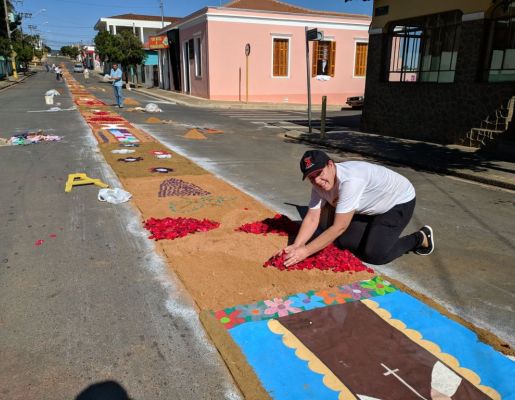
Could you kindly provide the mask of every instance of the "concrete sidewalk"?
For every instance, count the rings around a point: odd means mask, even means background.
[[[316,145],[365,155],[427,171],[450,175],[473,181],[508,189],[515,190],[515,163],[493,159],[487,155],[469,147],[456,145],[444,145],[366,133],[361,132],[357,129],[345,131],[335,131],[327,133],[326,138],[321,140],[317,130],[310,134],[306,133],[303,126],[299,126],[299,130],[289,130],[284,134],[288,138]],[[153,97],[192,107],[276,110],[305,110],[307,105],[289,104],[228,102],[222,101],[214,101],[156,88],[148,89],[138,88],[133,90]],[[330,106],[327,111],[338,111],[341,107]],[[319,111],[320,107],[314,107],[313,111]]]
[[[357,131],[340,131],[327,133],[325,139],[321,139],[319,133],[309,133],[294,130],[285,132],[285,137],[296,140],[310,143],[318,146],[327,147],[369,156],[403,165],[410,166],[422,170],[455,176],[461,178],[508,189],[515,190],[515,163],[493,159],[473,148],[456,145],[442,145],[438,144],[365,133]]]
[[[17,84],[22,83],[28,78],[34,75],[36,73],[34,72],[29,72],[27,73],[22,75],[20,72],[19,77],[17,80],[10,80],[8,79],[4,80],[0,80],[0,91],[1,91],[10,87]]]
[[[136,88],[135,91],[164,100],[166,100],[180,104],[195,107],[213,108],[234,109],[276,110],[288,110],[303,111],[307,110],[307,106],[303,104],[275,103],[255,102],[247,103],[243,101],[223,101],[206,99],[172,91],[155,88],[145,89],[147,88]],[[340,111],[344,104],[340,105],[327,105],[327,111]],[[321,110],[321,105],[313,105],[312,110]]]

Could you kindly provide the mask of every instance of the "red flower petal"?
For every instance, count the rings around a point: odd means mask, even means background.
[[[352,253],[347,250],[341,250],[333,244],[331,244],[324,249],[314,255],[307,258],[301,262],[287,268],[284,264],[284,254],[272,257],[264,263],[263,267],[274,267],[280,270],[301,270],[308,269],[331,270],[334,272],[354,272],[365,271],[373,273],[373,269],[367,267],[356,257]]]
[[[202,220],[198,220],[193,218],[186,218],[181,217],[177,218],[171,218],[157,219],[151,218],[144,223],[145,228],[151,232],[151,236],[148,238],[157,240],[168,239],[172,240],[181,237],[183,237],[191,233],[200,232],[206,232],[219,227],[220,223],[206,219]]]

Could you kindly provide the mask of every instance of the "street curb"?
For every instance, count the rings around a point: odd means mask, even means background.
[[[23,82],[30,77],[36,74],[37,73],[33,73],[33,74],[26,76],[28,75],[24,75],[23,78],[22,78],[17,81],[12,82],[8,85],[2,88],[0,88],[0,92],[4,90],[6,90],[18,84]]]
[[[239,104],[227,104],[219,103],[199,104],[195,104],[182,100],[180,100],[155,93],[149,93],[146,91],[136,88],[132,89],[132,90],[142,94],[183,105],[198,108],[216,108],[223,109],[246,110],[264,110],[287,111],[306,111],[306,105],[299,105],[291,108],[285,107],[280,107],[282,104],[274,104],[264,103],[263,105],[255,104],[249,105],[245,103]],[[334,109],[328,109],[328,111],[340,111],[338,107]],[[320,111],[319,107],[315,107],[312,111]]]
[[[389,157],[382,154],[371,151],[369,152],[357,150],[350,147],[342,146],[343,145],[338,146],[325,142],[322,140],[307,138],[302,138],[291,135],[290,136],[287,131],[284,136],[290,139],[308,143],[315,144],[328,148],[340,150],[347,152],[359,154],[366,156],[370,156],[387,161],[411,167],[430,172],[458,177],[467,180],[515,191],[515,184],[479,176],[469,173],[452,170],[445,168],[439,168],[435,166],[428,167],[428,165],[407,160],[403,160],[393,157]]]

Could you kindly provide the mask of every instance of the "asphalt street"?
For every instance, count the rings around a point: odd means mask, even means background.
[[[119,183],[99,153],[90,130],[76,110],[49,112],[42,96],[47,89],[63,89],[63,95],[55,99],[63,109],[74,106],[64,84],[56,82],[52,74],[41,73],[0,93],[0,137],[7,138],[14,133],[42,129],[47,133],[65,136],[62,142],[25,146],[0,147],[0,205],[0,218],[4,222],[0,229],[0,397],[11,399],[72,399],[90,385],[110,379],[123,386],[133,399],[240,399],[239,394],[221,359],[204,334],[192,302],[172,273],[167,270],[142,229],[139,216],[129,203],[116,206],[98,202],[96,187],[83,186],[64,194],[64,184],[68,173],[84,172],[117,187]],[[376,270],[398,280],[429,297],[469,321],[494,333],[515,347],[515,283],[512,277],[515,257],[515,206],[513,192],[395,165],[389,166],[410,178],[417,191],[417,209],[407,232],[429,223],[435,230],[437,249],[433,256],[423,257],[410,254]],[[299,220],[298,211],[308,202],[310,186],[299,177],[298,160],[308,146],[284,138],[281,130],[248,118],[235,117],[214,109],[195,109],[125,91],[126,96],[145,104],[156,102],[164,112],[156,114],[120,110],[122,115],[169,146],[278,211]],[[95,96],[112,104],[112,88],[92,75],[87,85]],[[224,135],[208,135],[207,140],[190,140],[183,136],[191,127],[209,127],[224,130]],[[339,125],[356,124],[356,112],[337,113]],[[352,153],[332,153],[336,160],[364,158]],[[170,124],[150,124],[145,121],[151,116],[174,122]],[[259,112],[260,118],[266,122],[266,114]]]
[[[511,346],[515,348],[515,282],[512,278],[515,255],[515,207],[514,192],[442,175],[420,171],[400,165],[389,166],[410,179],[417,190],[417,205],[414,217],[406,230],[408,234],[426,224],[433,225],[437,246],[436,252],[427,258],[409,254],[388,265],[376,267],[377,271],[400,281],[417,291],[429,297],[466,320],[497,335]],[[282,137],[282,129],[271,129],[264,124],[255,124],[252,118],[238,118],[216,109],[201,109],[172,104],[133,92],[125,91],[125,96],[139,101],[143,107],[150,102],[156,102],[164,112],[152,114],[121,111],[122,115],[169,146],[278,211],[299,220],[298,208],[306,205],[309,199],[310,184],[301,181],[298,166],[299,159],[308,146]],[[224,130],[224,135],[212,135],[206,140],[190,140],[182,136],[190,127],[209,127]],[[334,114],[340,125],[356,124],[356,112],[350,110]],[[93,93],[107,102],[112,102],[111,87],[94,80],[89,86],[103,87],[105,91],[97,90]],[[355,154],[329,152],[336,160],[363,159]],[[174,124],[149,124],[144,121],[151,115],[164,120],[172,120]],[[277,109],[271,113],[274,123]],[[266,112],[257,111],[261,119]]]
[[[42,129],[44,133],[64,136],[62,142],[0,147],[0,221],[0,399],[72,399],[92,385],[111,380],[122,386],[132,399],[241,399],[240,395],[222,360],[205,335],[191,299],[155,252],[142,227],[139,215],[130,204],[113,205],[97,201],[98,188],[94,186],[75,187],[70,194],[63,191],[68,173],[84,172],[115,187],[121,186],[98,151],[90,130],[76,110],[49,112],[43,96],[48,89],[62,89],[63,95],[54,99],[63,110],[74,106],[65,84],[56,82],[53,74],[39,73],[21,84],[0,92],[0,137],[7,138],[13,134]]]

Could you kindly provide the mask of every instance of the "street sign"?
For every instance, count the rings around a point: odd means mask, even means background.
[[[319,41],[323,40],[324,36],[323,35],[323,31],[319,31],[319,30],[315,28],[306,31],[306,40],[311,41]]]
[[[168,39],[166,35],[162,35],[160,36],[149,36],[149,48],[152,49],[162,49],[169,48],[169,44]]]
[[[250,55],[251,50],[251,46],[248,42],[245,47],[245,55],[248,56]]]

